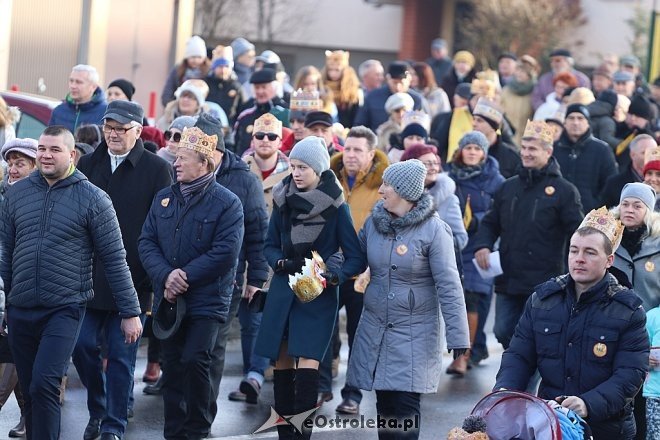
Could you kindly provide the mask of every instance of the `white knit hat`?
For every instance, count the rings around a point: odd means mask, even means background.
[[[186,58],[196,56],[207,58],[207,51],[205,41],[199,36],[195,35],[188,40],[186,44],[185,52],[184,57]]]

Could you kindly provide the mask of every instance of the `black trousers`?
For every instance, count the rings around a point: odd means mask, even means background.
[[[209,433],[214,418],[209,410],[211,402],[214,398],[210,377],[211,353],[217,337],[220,320],[208,317],[186,317],[175,335],[168,339],[162,341],[163,374],[164,428],[164,438],[169,439],[190,439],[205,438]]]
[[[420,402],[421,394],[417,393],[400,391],[390,391],[376,390],[377,406],[377,414],[379,419],[385,419],[385,428],[379,427],[378,432],[378,436],[379,440],[415,440],[419,438],[419,431],[421,419],[420,412]],[[390,423],[397,427],[391,427]]]

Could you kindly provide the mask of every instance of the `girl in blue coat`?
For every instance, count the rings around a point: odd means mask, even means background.
[[[274,207],[270,222],[264,253],[274,272],[265,305],[260,329],[254,350],[257,354],[275,360],[274,383],[275,410],[281,415],[299,414],[316,407],[319,378],[318,368],[330,342],[338,310],[338,285],[363,271],[367,263],[361,253],[348,206],[344,201],[342,189],[330,168],[330,160],[326,145],[321,138],[310,136],[296,144],[289,156],[292,170],[292,174],[273,188]],[[301,271],[305,258],[310,258],[313,250],[318,252],[324,261],[328,262],[327,286],[319,296],[310,302],[304,303],[297,298],[289,285],[289,276]],[[295,434],[291,425],[277,427],[280,439],[293,439]],[[340,248],[343,252],[345,263],[332,265],[330,261]],[[309,438],[312,430],[303,428],[303,438]]]

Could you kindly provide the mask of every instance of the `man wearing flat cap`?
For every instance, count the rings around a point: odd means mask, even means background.
[[[617,174],[617,165],[611,148],[603,141],[594,137],[590,125],[590,115],[586,106],[576,103],[568,106],[564,123],[564,130],[560,138],[556,143],[553,150],[553,154],[560,166],[562,176],[578,189],[584,210],[589,211],[602,205],[600,194],[609,177]]]
[[[551,70],[540,76],[537,84],[532,93],[532,105],[535,112],[545,101],[547,96],[554,91],[554,86],[553,81],[554,77],[560,73],[565,72],[571,73],[577,78],[579,87],[584,87],[591,88],[591,83],[588,77],[583,73],[573,68],[575,63],[570,51],[566,49],[555,49],[550,54],[550,60]]]
[[[110,198],[74,166],[74,137],[64,126],[48,126],[39,138],[36,157],[38,171],[15,183],[5,194],[0,223],[0,274],[5,286],[9,306],[8,323],[9,341],[25,401],[27,439],[59,439],[61,414],[59,398],[60,385],[83,323],[87,303],[94,296],[93,271],[96,262],[103,264],[109,292],[115,305],[114,335],[127,347],[135,346],[141,334],[140,307],[128,265],[119,224]],[[123,384],[126,393],[131,389],[132,377],[128,378]],[[109,440],[116,434],[108,433]]]
[[[407,93],[413,98],[414,104],[414,110],[424,110],[429,113],[429,108],[425,98],[410,87],[411,81],[410,65],[406,62],[402,61],[395,61],[389,65],[386,77],[386,84],[370,92],[365,98],[364,105],[359,108],[353,126],[364,125],[374,131],[382,124],[387,121],[389,116],[385,109],[385,103],[390,96],[395,93]]]
[[[140,137],[144,112],[139,104],[129,101],[116,100],[110,103],[104,115],[102,128],[104,139],[94,152],[81,157],[77,167],[95,185],[108,193],[117,214],[128,264],[140,304],[142,320],[151,308],[151,283],[139,259],[137,241],[154,196],[162,189],[172,184],[167,161],[146,150]],[[129,401],[132,394],[133,375],[138,343],[125,344],[119,328],[119,318],[102,262],[97,257],[94,262],[93,286],[95,294],[93,299],[87,303],[87,310],[73,355],[73,360],[88,394],[87,402],[90,419],[84,434],[84,440],[90,440],[106,434],[122,438],[126,427]],[[103,340],[107,344],[107,370],[103,371],[100,346]]]
[[[236,271],[237,262],[244,232],[242,207],[238,197],[215,181],[215,161],[213,156],[219,139],[218,135],[208,135],[197,126],[184,129],[174,165],[178,182],[158,192],[154,199],[138,242],[140,258],[152,282],[154,292],[155,314],[159,317],[158,308],[185,301],[185,313],[177,330],[161,342],[163,364],[162,389],[164,405],[164,439],[200,439],[209,436],[213,418],[209,406],[214,397],[211,379],[212,355],[220,326],[227,320]]]
[[[277,82],[275,70],[268,68],[264,68],[252,74],[250,81],[252,88],[254,100],[254,105],[241,112],[237,118],[234,128],[234,142],[232,151],[242,158],[243,153],[250,148],[255,121],[261,116],[266,113],[287,113],[286,120],[288,123],[288,104],[283,100],[277,96]]]

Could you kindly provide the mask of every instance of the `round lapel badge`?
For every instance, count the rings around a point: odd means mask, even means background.
[[[233,89],[228,91],[228,95],[230,98],[234,98],[237,94],[236,90]]]
[[[607,353],[607,347],[605,344],[601,343],[596,343],[593,348],[593,352],[596,357],[604,357]]]
[[[246,128],[246,132],[248,133],[252,133],[254,128],[254,126],[252,125],[248,125]]]
[[[170,200],[169,198],[165,198],[161,200],[161,206],[163,207],[167,207],[169,204]]]
[[[655,266],[654,262],[650,260],[645,263],[645,270],[648,272],[652,272],[655,270]]]
[[[396,249],[397,254],[401,256],[405,255],[407,253],[408,249],[408,247],[404,244],[400,244]]]
[[[546,195],[551,196],[555,193],[556,189],[552,186],[547,186],[546,188],[545,186],[545,191]]]

